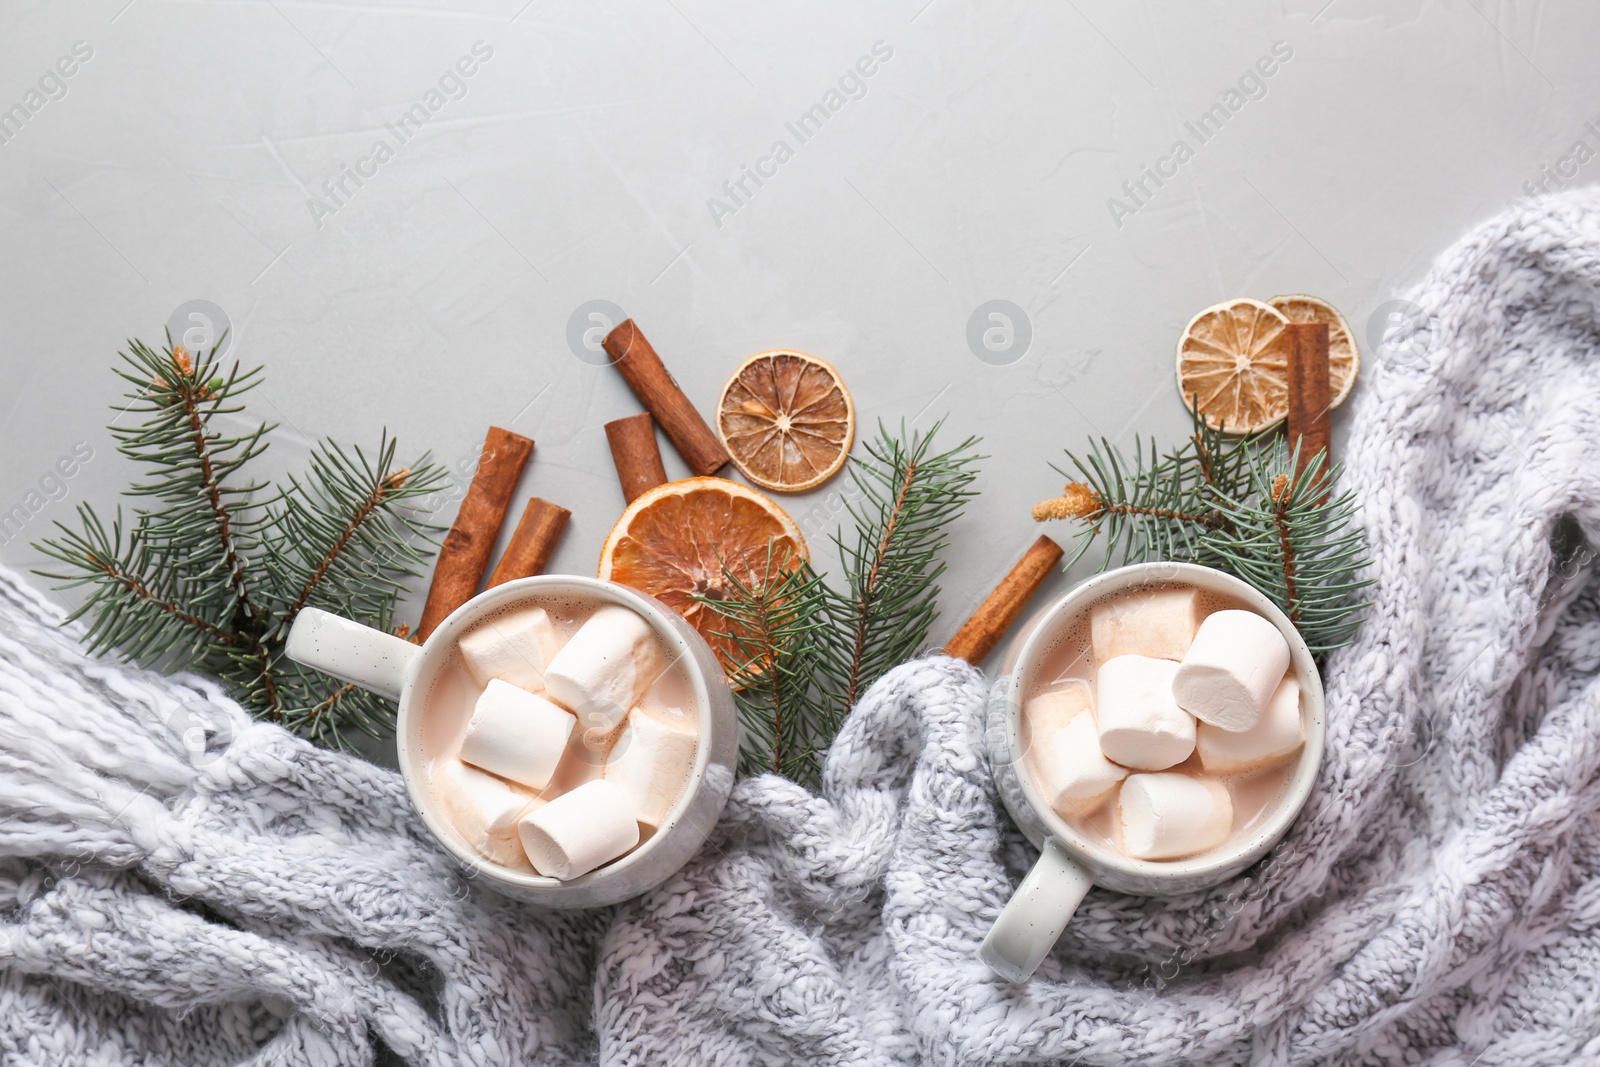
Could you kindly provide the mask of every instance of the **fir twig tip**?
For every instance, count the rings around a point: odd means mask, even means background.
[[[1069,518],[1088,519],[1102,509],[1103,503],[1089,486],[1083,483],[1073,482],[1066,485],[1061,496],[1035,504],[1032,509],[1033,520],[1040,522]]]

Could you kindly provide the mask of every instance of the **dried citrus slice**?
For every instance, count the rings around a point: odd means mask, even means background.
[[[1272,427],[1287,415],[1287,349],[1285,333],[1289,320],[1275,308],[1254,299],[1241,298],[1212,306],[1195,315],[1183,332],[1177,349],[1177,378],[1182,397],[1209,425],[1237,433],[1253,433]]]
[[[836,370],[824,360],[793,350],[775,350],[754,355],[738,367],[723,389],[717,408],[718,432],[735,465],[751,482],[775,491],[800,491],[815,487],[836,473],[846,460],[854,434],[854,405]]]
[[[809,558],[804,538],[791,517],[766,496],[739,483],[714,477],[698,477],[662,484],[640,495],[626,508],[606,539],[599,561],[598,576],[651,594],[680,614],[706,638],[726,669],[743,663],[734,641],[718,635],[735,629],[726,618],[696,599],[697,595],[718,600],[726,593],[724,567],[743,582],[753,584],[765,578],[770,545],[773,562],[794,567]]]
[[[1329,325],[1329,352],[1331,407],[1337,407],[1346,399],[1354,385],[1359,369],[1359,351],[1355,342],[1354,335],[1342,314],[1330,304],[1316,297],[1302,294],[1290,294],[1272,297],[1267,303],[1293,323],[1307,323],[1324,322]]]

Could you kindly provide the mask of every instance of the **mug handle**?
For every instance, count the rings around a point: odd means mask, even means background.
[[[981,960],[999,976],[1014,984],[1027,981],[1050,951],[1093,883],[1093,875],[1079,864],[1054,837],[1046,839],[1039,858],[994,922],[979,950]]]
[[[293,661],[398,701],[411,668],[423,650],[418,645],[315,607],[305,607],[298,612],[286,639],[285,654]]]

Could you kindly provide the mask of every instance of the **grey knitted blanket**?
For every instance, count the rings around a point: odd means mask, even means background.
[[[542,913],[477,888],[417,829],[396,775],[251,723],[205,680],[160,678],[86,658],[50,606],[0,573],[0,1057],[6,1064],[688,1064],[1315,1063],[1560,1064],[1600,1061],[1600,599],[1590,562],[1600,526],[1600,196],[1583,192],[1481,227],[1442,259],[1369,360],[1346,455],[1375,553],[1375,607],[1357,645],[1333,657],[1327,677],[1329,748],[1312,800],[1286,839],[1263,864],[1213,891],[1157,900],[1093,891],[1034,981],[1014,988],[990,976],[974,952],[1030,857],[998,808],[980,744],[986,683],[974,669],[938,656],[903,665],[870,690],[831,749],[821,798],[772,777],[741,782],[717,835],[675,880],[610,912]]]

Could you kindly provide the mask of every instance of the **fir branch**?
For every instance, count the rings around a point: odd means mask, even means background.
[[[141,658],[160,660],[188,637],[190,645],[198,649],[207,640],[231,645],[239,642],[237,636],[179,606],[177,592],[150,563],[150,555],[135,536],[124,547],[121,508],[109,531],[90,507],[81,503],[77,509],[82,529],[75,531],[58,521],[53,523],[62,533],[60,540],[48,540],[37,545],[46,554],[77,569],[77,573],[38,572],[61,583],[58,588],[97,584],[89,599],[66,617],[68,624],[95,610],[99,602],[120,592],[131,598],[123,613],[97,612],[86,641],[94,653],[133,643],[136,635],[144,639],[135,644]],[[148,622],[142,632],[134,629],[142,618]],[[162,624],[177,623],[175,630]]]
[[[970,487],[977,474],[976,438],[970,437],[945,452],[932,450],[941,422],[926,433],[892,435],[880,423],[878,440],[866,445],[867,459],[852,457],[850,472],[857,499],[846,505],[856,527],[853,540],[837,533],[833,538],[843,564],[845,588],[827,592],[828,626],[820,630],[819,669],[826,691],[823,709],[824,732],[830,737],[869,685],[892,666],[920,652],[937,613],[938,581],[946,566],[941,557],[948,541],[948,528],[975,493]]]
[[[265,451],[272,425],[257,423],[234,435],[218,428],[244,411],[238,398],[261,381],[261,369],[220,368],[216,348],[198,357],[175,345],[159,353],[135,339],[114,371],[132,387],[118,417],[140,416],[136,426],[111,426],[118,449],[148,473],[127,491],[141,506],[125,529],[120,508],[109,529],[89,505],[79,505],[77,529],[56,523],[60,535],[35,546],[67,568],[47,575],[65,587],[85,587],[89,593],[68,621],[88,617],[88,643],[97,652],[111,650],[149,667],[204,670],[221,678],[256,715],[277,721],[320,743],[346,746],[351,729],[379,736],[393,727],[393,708],[372,693],[340,687],[329,696],[327,678],[286,660],[283,645],[295,615],[309,603],[387,630],[405,578],[420,573],[438,528],[424,521],[415,501],[443,485],[441,469],[423,459],[405,468],[395,464],[395,443],[385,434],[373,456],[324,441],[313,450],[309,472],[276,489],[250,477],[249,463]]]
[[[195,373],[203,373],[206,367],[192,369],[177,385],[176,392],[189,428],[189,439],[193,446],[200,482],[216,528],[224,565],[239,611],[246,622],[254,623],[257,613],[251,599],[243,561],[233,526],[233,517],[224,502],[222,485],[212,449],[207,420],[203,418],[200,405],[209,393],[209,386],[200,385]],[[249,458],[249,446],[245,445],[240,463]],[[180,345],[174,352],[175,359],[185,351]],[[262,429],[254,435],[257,442],[266,429]]]
[[[430,553],[423,547],[443,528],[423,521],[415,502],[440,490],[444,483],[443,469],[425,460],[412,467],[395,468],[396,443],[385,435],[371,461],[358,447],[348,456],[331,441],[324,441],[313,451],[309,477],[289,477],[287,487],[271,509],[270,535],[262,541],[277,623],[268,640],[280,640],[297,614],[307,603],[337,604],[368,618],[380,618],[387,629],[386,609],[404,592],[406,579],[418,575]]]
[[[240,437],[226,437],[212,427],[212,419],[242,410],[232,399],[254,387],[261,380],[259,370],[242,373],[236,363],[229,374],[219,377],[216,347],[196,358],[180,345],[160,354],[139,340],[132,340],[117,373],[137,389],[125,396],[133,403],[122,410],[151,416],[135,428],[111,428],[120,453],[156,471],[156,478],[130,486],[129,496],[158,498],[161,509],[142,512],[141,534],[187,588],[186,599],[197,608],[215,607],[213,622],[230,617],[243,633],[259,632],[258,611],[251,598],[246,561],[259,528],[259,512],[251,503],[259,484],[228,485],[228,481],[266,448],[263,438],[273,427],[262,423]],[[197,555],[188,551],[196,542],[214,540],[219,551]]]
[[[1300,620],[1297,593],[1294,541],[1289,522],[1289,480],[1287,474],[1276,475],[1271,486],[1269,506],[1278,540],[1278,548],[1284,583],[1284,602],[1290,606],[1289,618],[1298,625]]]
[[[113,558],[94,559],[93,564],[99,568],[106,580],[131,594],[151,607],[196,630],[206,638],[227,645],[238,645],[237,636],[183,610],[170,601],[157,595],[147,588],[139,578],[122,567],[119,561]]]
[[[328,677],[284,660],[279,666],[280,677],[284,678],[284,687],[295,699],[286,703],[282,725],[299,735],[326,747],[348,749],[355,746],[355,733],[380,740],[393,734],[395,722],[395,707],[393,703],[360,687],[345,683],[337,683],[330,693]]]
[[[1218,490],[1239,485],[1245,477],[1250,458],[1274,431],[1245,435],[1231,435],[1222,422],[1214,425],[1199,414],[1200,404],[1198,395],[1192,395],[1189,403],[1191,430],[1186,454],[1179,461],[1192,459],[1197,488],[1202,484],[1208,495]]]
[[[742,726],[740,773],[747,775],[772,772],[814,788],[819,779],[817,722],[812,712],[817,697],[816,644],[818,631],[826,624],[824,591],[821,580],[805,561],[792,561],[770,542],[763,570],[747,579],[724,563],[724,588],[719,596],[695,598],[728,622],[727,629],[714,634],[732,642],[739,660],[728,672]]]
[[[308,604],[319,587],[345,555],[364,525],[375,516],[384,502],[405,486],[412,473],[409,469],[402,469],[376,482],[353,503],[351,513],[346,516],[332,543],[325,548],[315,562],[300,589],[284,613],[285,618],[291,619]]]
[[[1061,497],[1034,506],[1037,521],[1069,517],[1082,523],[1078,550],[1065,565],[1076,563],[1096,536],[1104,536],[1107,550],[1099,568],[1152,559],[1188,560],[1213,566],[1236,575],[1274,600],[1294,622],[1314,652],[1326,652],[1352,640],[1366,606],[1354,598],[1369,582],[1358,577],[1367,562],[1364,536],[1354,521],[1354,500],[1349,494],[1329,500],[1339,468],[1324,469],[1325,457],[1319,455],[1298,474],[1293,456],[1276,432],[1232,438],[1195,416],[1192,434],[1184,446],[1164,455],[1139,445],[1131,462],[1106,441],[1093,442],[1084,458],[1069,451],[1067,457],[1082,481],[1070,482]]]
[[[307,717],[313,720],[337,707],[340,701],[357,691],[360,687],[352,683],[345,683],[334,690],[332,694],[309,710]]]
[[[769,554],[763,580],[754,581],[724,565],[723,589],[717,598],[696,598],[730,623],[723,635],[737,646],[741,660],[729,673],[744,729],[741,774],[776,772],[814,789],[820,781],[820,758],[860,695],[888,668],[920,652],[937,613],[938,584],[949,527],[975,493],[970,487],[976,475],[975,437],[943,452],[933,450],[938,424],[925,435],[891,434],[880,425],[878,439],[866,445],[867,458],[851,460],[853,538],[834,534],[844,571],[842,588],[834,588],[806,563],[794,566]]]
[[[1200,559],[1236,575],[1269,596],[1295,624],[1313,652],[1324,653],[1352,641],[1368,604],[1355,598],[1372,580],[1360,577],[1369,562],[1364,535],[1355,521],[1355,500],[1350,492],[1333,498],[1329,489],[1338,478],[1339,466],[1326,467],[1323,454],[1315,457],[1297,475],[1295,454],[1280,439],[1252,453],[1242,485],[1230,493],[1217,493],[1217,503],[1227,525],[1207,538]]]
[[[1207,497],[1207,482],[1195,460],[1199,442],[1163,456],[1151,440],[1148,451],[1137,439],[1131,461],[1104,438],[1092,442],[1085,455],[1066,452],[1072,471],[1052,465],[1064,477],[1081,479],[1068,482],[1061,497],[1034,506],[1035,521],[1063,518],[1080,519],[1085,526],[1075,537],[1076,547],[1063,564],[1069,568],[1085,555],[1098,536],[1103,539],[1105,551],[1099,569],[1106,569],[1116,557],[1130,563],[1156,558],[1174,558],[1190,555],[1199,536],[1218,521]]]

